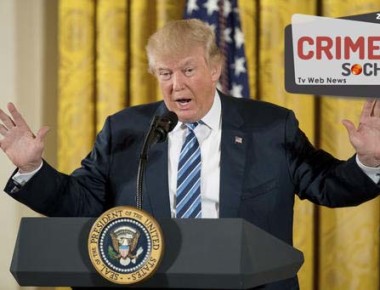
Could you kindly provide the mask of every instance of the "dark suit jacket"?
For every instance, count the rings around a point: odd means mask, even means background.
[[[379,187],[366,176],[357,165],[353,157],[347,161],[339,161],[324,151],[315,149],[300,130],[294,114],[289,110],[267,103],[244,99],[238,99],[221,95],[222,111],[221,167],[220,178],[220,217],[242,217],[288,243],[292,244],[293,207],[295,192],[302,199],[308,199],[314,203],[332,207],[353,206],[376,197],[380,191]],[[107,209],[120,205],[135,205],[136,179],[139,154],[153,115],[162,115],[167,109],[162,101],[151,104],[128,108],[112,116],[108,117],[102,130],[98,135],[92,152],[82,161],[82,166],[70,175],[61,174],[51,167],[45,162],[41,170],[20,190],[16,188],[11,179],[6,187],[6,191],[19,201],[47,216],[98,216]],[[149,152],[144,191],[143,209],[160,218],[170,218],[170,210],[168,190],[168,169],[167,142],[154,145]],[[298,289],[298,279],[294,278],[267,286],[261,289]],[[240,137],[242,142],[237,141]]]

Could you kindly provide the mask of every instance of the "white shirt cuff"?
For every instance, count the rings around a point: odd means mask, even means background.
[[[31,172],[25,173],[21,173],[17,172],[12,178],[16,183],[22,186],[26,184],[42,167],[43,163],[42,161],[40,165],[38,168]]]
[[[369,167],[361,163],[357,155],[356,156],[356,161],[358,165],[367,176],[373,180],[376,184],[379,183],[380,177],[380,167]]]

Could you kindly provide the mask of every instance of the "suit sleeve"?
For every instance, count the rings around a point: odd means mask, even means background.
[[[4,190],[15,199],[41,214],[54,217],[63,216],[67,217],[74,216],[90,217],[99,215],[105,210],[108,174],[112,156],[110,150],[111,136],[110,123],[108,118],[102,130],[97,137],[93,149],[84,160],[82,160],[81,167],[76,170],[70,175],[64,174],[59,172],[53,168],[45,161],[40,171],[28,182],[23,187],[17,187],[11,177]]]
[[[325,151],[314,148],[305,135],[298,127],[298,122],[292,112],[289,112],[286,125],[285,136],[285,149],[287,153],[289,165],[289,173],[295,185],[297,193],[301,199],[307,199],[317,204],[332,207],[354,206],[374,198],[378,196],[380,192],[380,187],[376,184],[360,169],[355,160],[355,155],[346,161],[338,160]]]

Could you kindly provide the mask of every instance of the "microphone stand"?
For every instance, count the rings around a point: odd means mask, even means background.
[[[151,140],[154,135],[153,133],[155,132],[157,125],[159,117],[160,116],[155,116],[151,123],[149,131],[145,138],[141,152],[138,166],[137,181],[136,205],[136,206],[140,211],[142,208],[142,200],[143,202],[142,195],[143,181],[148,157],[147,153],[152,140]]]

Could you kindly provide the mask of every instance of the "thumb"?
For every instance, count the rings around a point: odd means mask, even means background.
[[[342,123],[346,129],[349,135],[350,136],[354,135],[356,132],[356,130],[355,125],[349,120],[345,119],[341,121],[343,122]]]
[[[50,130],[50,128],[46,126],[45,126],[40,129],[39,130],[37,133],[36,138],[37,139],[42,142],[44,139],[46,135]]]

